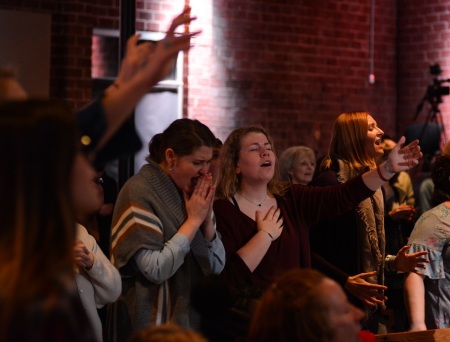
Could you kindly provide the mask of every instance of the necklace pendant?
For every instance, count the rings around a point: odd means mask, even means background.
[[[237,192],[243,199],[252,204],[258,207],[262,207],[262,205],[266,200],[268,196],[266,193],[266,196],[262,202],[260,203],[256,203],[252,201],[251,201],[244,196],[241,194],[243,193]]]

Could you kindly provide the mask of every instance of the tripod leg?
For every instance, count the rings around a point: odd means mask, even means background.
[[[437,123],[440,135],[440,147],[441,151],[443,151],[448,141],[446,132],[442,116],[439,110],[436,114],[436,123]]]

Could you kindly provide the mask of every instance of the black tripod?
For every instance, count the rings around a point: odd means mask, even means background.
[[[438,146],[441,146],[441,143],[447,143],[447,138],[441,112],[439,108],[439,104],[442,103],[442,95],[449,95],[449,87],[444,87],[440,85],[445,82],[450,82],[450,79],[443,80],[439,80],[434,77],[433,84],[428,87],[425,95],[422,99],[417,108],[414,118],[415,121],[422,110],[425,103],[429,103],[429,109],[426,118],[425,122],[423,125],[418,139],[421,140],[425,137],[428,128],[430,124],[435,124],[438,130],[439,137]],[[436,151],[423,151],[432,153]]]
[[[423,125],[419,140],[424,137],[427,130],[427,128],[430,123],[435,123],[438,128],[439,135],[440,139],[439,138],[440,143],[439,145],[447,143],[447,138],[446,133],[444,127],[444,123],[442,117],[441,112],[438,106],[438,104],[431,104],[424,125]]]

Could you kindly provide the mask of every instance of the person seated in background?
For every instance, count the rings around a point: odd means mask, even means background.
[[[417,221],[408,241],[412,251],[425,251],[429,253],[430,264],[423,270],[408,273],[405,280],[405,299],[410,325],[410,331],[445,328],[450,328],[449,308],[450,304],[450,257],[449,253],[450,239],[450,156],[442,155],[437,158],[432,167],[431,175],[435,188],[433,195],[433,201],[434,207],[421,215]]]
[[[345,293],[336,282],[313,269],[296,269],[279,276],[263,295],[255,309],[249,329],[249,342],[270,342],[274,341],[283,342],[299,341],[306,342],[360,342],[361,321],[364,317],[363,311],[349,303]]]
[[[285,150],[281,155],[279,159],[280,169],[280,177],[282,181],[290,182],[293,184],[299,184],[308,185],[312,180],[315,173],[316,163],[315,153],[311,148],[304,146],[292,146]]]

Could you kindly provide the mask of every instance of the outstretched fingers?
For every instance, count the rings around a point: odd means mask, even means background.
[[[185,51],[189,49],[192,45],[191,44],[191,38],[192,38],[200,34],[203,31],[197,31],[189,33],[171,37],[165,37],[162,41],[163,46],[170,52]]]
[[[400,141],[406,140],[405,139],[403,136],[402,138],[399,142],[400,147],[399,150],[399,154],[408,153],[412,151],[418,152],[420,149],[419,140],[417,139],[411,142],[408,145],[404,146],[403,147],[401,143],[400,145]]]
[[[193,17],[190,15],[191,11],[191,7],[185,7],[183,11],[176,17],[173,20],[167,32],[168,35],[173,35],[177,27],[184,24],[188,24],[192,21],[196,19],[197,19],[197,17]]]
[[[165,48],[173,52],[182,51],[188,50],[191,46],[191,39],[201,33],[203,31],[199,30],[194,32],[190,32],[185,28],[186,32],[182,33],[177,33],[175,32],[178,27],[182,25],[187,25],[197,18],[190,15],[191,7],[187,7],[175,18],[174,18],[165,37],[161,42]]]
[[[414,258],[415,262],[415,268],[427,269],[426,268],[426,264],[430,263],[430,260],[427,258],[421,256],[426,256],[429,254],[426,252],[419,252],[411,254],[411,257]]]
[[[404,146],[405,141],[405,137],[402,136],[390,154],[388,158],[389,166],[393,171],[397,172],[409,169],[419,164],[419,160],[423,155],[420,149],[419,141],[415,140],[408,144],[409,145]]]
[[[375,306],[383,303],[383,301],[387,299],[384,295],[383,291],[387,289],[387,287],[383,285],[371,283],[365,280],[377,274],[374,270],[373,272],[362,273],[349,277],[344,287],[347,291],[353,295],[358,298],[367,305],[371,306]]]
[[[415,166],[419,163],[419,159],[422,158],[423,154],[420,149],[419,140],[414,140],[406,146],[405,146],[398,150],[399,155],[403,155],[403,157],[404,161],[399,163],[399,165],[408,166],[406,167],[411,168]]]
[[[428,258],[426,258],[429,252],[424,251],[408,254],[407,253],[411,246],[407,245],[401,248],[398,253],[394,261],[395,267],[398,271],[407,272],[417,272],[417,268],[422,269],[426,269],[426,264],[430,262]]]

